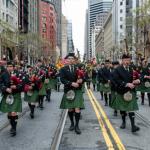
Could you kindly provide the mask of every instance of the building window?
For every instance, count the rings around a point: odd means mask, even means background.
[[[123,21],[123,17],[120,17],[120,21]]]
[[[9,0],[6,0],[6,8],[8,8],[9,2]]]
[[[8,14],[6,14],[6,22],[8,22]]]
[[[5,17],[5,13],[3,11],[3,21]]]
[[[120,5],[123,5],[123,2],[120,2]]]
[[[120,25],[120,29],[124,28],[123,27],[123,25]]]
[[[126,5],[129,5],[129,0],[126,0]]]
[[[120,9],[120,13],[124,12],[122,11],[124,10]]]

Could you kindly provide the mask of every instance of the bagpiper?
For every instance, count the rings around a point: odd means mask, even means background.
[[[14,64],[12,62],[8,62],[7,65],[6,69],[1,72],[0,79],[0,86],[2,93],[2,100],[0,104],[0,111],[2,111],[4,113],[8,113],[8,118],[10,121],[11,128],[10,131],[11,136],[15,136],[16,135],[16,131],[18,115],[17,113],[22,111],[22,106],[21,93],[23,90],[24,85],[23,85],[22,81],[15,75],[11,73],[14,71]]]
[[[115,99],[112,105],[113,108],[120,111],[122,118],[122,123],[120,127],[121,129],[125,129],[126,127],[126,120],[127,112],[128,112],[131,123],[131,131],[134,132],[139,131],[140,129],[139,127],[135,125],[135,115],[134,111],[136,111],[138,110],[138,106],[136,96],[136,89],[135,91],[136,86],[140,83],[140,80],[138,79],[134,80],[133,77],[133,69],[130,67],[131,59],[130,55],[126,54],[123,54],[122,59],[122,63],[119,67],[115,69],[114,76],[114,81],[117,86],[115,94]]]
[[[102,89],[102,82],[101,78],[102,74],[102,68],[104,67],[104,63],[103,62],[98,70],[97,78],[98,82],[97,87],[98,87],[98,91],[100,91],[101,99],[102,101],[104,97],[104,93]]]
[[[105,64],[103,68],[101,70],[101,74],[98,74],[101,76],[99,77],[101,81],[100,80],[101,84],[100,87],[101,85],[101,90],[102,90],[104,94],[105,106],[108,106],[108,99],[110,103],[111,98],[111,94],[110,81],[110,77],[111,79],[110,74],[111,73],[110,66],[110,61],[109,60],[105,60]]]
[[[111,76],[110,80],[111,90],[111,98],[110,107],[112,107],[112,105],[116,98],[115,95],[116,97],[115,91],[117,90],[117,86],[115,82],[114,81],[114,73],[116,68],[120,65],[118,61],[114,61],[113,63],[112,61],[112,65]],[[114,116],[117,116],[117,111],[115,108],[114,112]]]
[[[64,85],[64,94],[61,103],[60,108],[63,109],[69,109],[68,113],[71,123],[71,125],[69,129],[71,131],[76,130],[74,131],[78,134],[81,134],[81,131],[79,127],[80,114],[80,110],[84,108],[84,101],[83,97],[82,86],[84,82],[84,77],[79,76],[77,73],[77,69],[75,65],[74,64],[75,58],[75,54],[73,53],[69,53],[66,57],[65,59],[67,59],[67,65],[63,67],[60,71],[60,77],[61,81]],[[74,117],[75,115],[75,119],[76,123],[74,123]]]
[[[146,60],[143,60],[142,63],[142,68],[140,73],[141,83],[136,89],[136,90],[141,92],[141,101],[142,99],[141,104],[144,105],[145,92],[146,93],[147,93],[149,105],[150,107],[150,64],[148,64]]]
[[[36,104],[38,101],[38,94],[41,87],[41,82],[38,76],[37,75],[37,71],[36,73],[32,67],[28,65],[27,68],[27,72],[23,78],[24,84],[25,82],[24,93],[25,93],[24,100],[29,103],[28,104],[30,111],[30,116],[32,120],[34,117],[34,112]]]

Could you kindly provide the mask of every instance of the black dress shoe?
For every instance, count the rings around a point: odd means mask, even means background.
[[[35,114],[31,113],[30,114],[31,119],[34,119],[34,115]]]
[[[119,127],[122,129],[125,129],[126,128],[126,124],[125,123],[121,123],[123,124]]]
[[[140,130],[141,129],[137,126],[133,126],[135,127],[132,127],[132,132],[134,133]]]
[[[16,136],[16,130],[12,128],[10,133],[12,137],[15,136]]]
[[[75,130],[76,134],[81,134],[81,131],[78,126],[75,126]]]
[[[114,116],[117,116],[117,112],[114,112]]]
[[[70,129],[69,127],[69,131],[73,131],[75,127],[74,128],[74,124],[71,124]]]

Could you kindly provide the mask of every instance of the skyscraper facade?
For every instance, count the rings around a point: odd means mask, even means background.
[[[88,3],[88,15],[89,13],[88,18],[88,59],[92,58],[92,53],[93,55],[92,48],[92,30],[94,26],[96,20],[96,16],[99,14],[110,11],[110,10],[112,7],[112,1],[114,0],[89,0]]]

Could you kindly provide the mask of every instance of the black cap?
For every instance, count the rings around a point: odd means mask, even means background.
[[[122,57],[122,59],[127,59],[132,57],[128,54],[123,54]]]
[[[114,61],[113,60],[112,65],[119,65],[119,61]]]
[[[72,57],[76,58],[75,53],[71,52],[64,58],[67,59],[69,58],[67,57]]]
[[[110,60],[105,60],[105,63],[110,63]]]
[[[14,66],[14,63],[12,61],[8,61],[7,64],[7,66]]]

